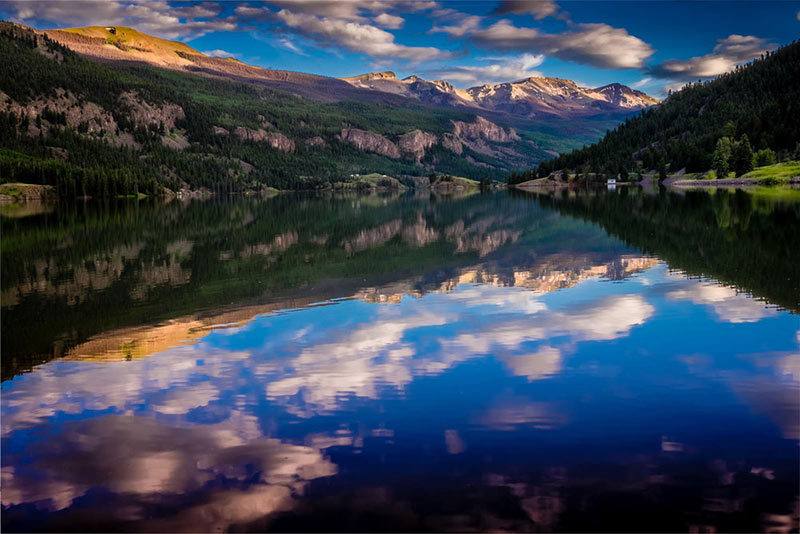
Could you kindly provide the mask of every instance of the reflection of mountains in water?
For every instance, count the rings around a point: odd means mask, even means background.
[[[588,265],[588,258],[569,257],[562,254],[556,254],[542,259],[540,263],[530,269],[499,273],[484,265],[463,270],[456,276],[438,284],[426,284],[419,278],[395,282],[381,286],[360,289],[352,297],[366,302],[379,303],[398,303],[406,296],[420,297],[430,292],[448,292],[463,284],[484,284],[501,287],[523,287],[540,294],[571,287],[584,280],[597,277],[619,280],[645,270],[659,263],[658,259],[623,255],[610,262],[598,265]],[[282,310],[302,308],[319,303],[322,297],[309,296],[301,299],[284,299],[268,304],[240,307],[216,313],[178,318],[157,325],[137,327],[103,333],[68,350],[65,358],[71,360],[118,361],[143,358],[181,344],[194,342],[214,329],[240,327],[259,316]]]
[[[134,358],[200,335],[216,324],[248,320],[256,314],[354,296],[379,302],[454,286],[464,282],[526,287],[540,292],[569,287],[592,275],[618,280],[651,264],[604,230],[688,273],[718,279],[793,310],[799,293],[796,266],[800,261],[796,239],[797,214],[741,195],[600,195],[587,193],[529,198],[501,193],[435,201],[417,196],[383,197],[279,197],[272,199],[216,199],[206,202],[128,205],[108,210],[90,208],[81,213],[58,211],[54,214],[3,221],[2,312],[3,379],[38,362],[74,354],[113,354],[113,358]],[[218,320],[220,313],[239,313],[237,320]]]

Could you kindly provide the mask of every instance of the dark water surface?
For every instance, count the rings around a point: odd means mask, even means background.
[[[541,195],[500,193],[452,198],[421,196],[280,196],[272,199],[222,198],[199,202],[94,204],[2,216],[2,527],[4,531],[315,531],[753,531],[798,532],[800,393],[800,202],[744,192],[647,193],[626,190]]]

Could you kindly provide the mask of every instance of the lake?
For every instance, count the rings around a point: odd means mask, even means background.
[[[2,218],[2,521],[3,531],[692,531],[797,531],[800,409],[800,200],[759,191],[673,192],[620,188],[616,191],[504,192],[445,197],[430,195],[280,195],[273,198],[227,197],[181,202],[97,202],[7,213]]]

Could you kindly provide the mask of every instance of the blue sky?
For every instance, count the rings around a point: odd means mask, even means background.
[[[47,2],[0,1],[0,17],[43,29],[93,25],[126,25],[160,37],[184,41],[198,50],[217,55],[229,55],[258,66],[342,77],[378,70],[394,70],[401,78],[415,73],[429,79],[444,79],[461,88],[540,75],[567,78],[592,87],[618,81],[661,97],[667,89],[681,87],[686,81],[710,78],[761,55],[764,51],[792,41],[800,35],[800,2],[607,1],[514,0],[494,1],[400,0],[278,0],[267,2],[171,2],[164,0],[64,0]]]

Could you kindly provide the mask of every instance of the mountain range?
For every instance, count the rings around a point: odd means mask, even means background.
[[[393,73],[375,73],[343,79],[256,67],[231,58],[212,57],[181,43],[150,36],[131,28],[107,26],[43,31],[0,21],[0,61],[6,74],[0,81],[0,175],[3,181],[25,181],[56,186],[60,194],[109,195],[184,189],[256,190],[269,186],[284,189],[329,187],[333,183],[374,172],[396,176],[410,186],[432,173],[501,181],[511,171],[528,167],[597,139],[603,132],[658,101],[618,84],[590,90],[568,80],[536,78],[459,90],[446,81],[429,81],[415,75],[399,81]]]
[[[447,81],[430,81],[414,75],[399,80],[393,72],[376,72],[340,79],[295,72],[265,69],[249,65],[230,57],[211,57],[196,50],[183,43],[161,39],[124,27],[88,27],[45,31],[46,35],[86,57],[103,61],[141,62],[159,67],[255,82],[305,97],[328,100],[352,99],[394,103],[392,96],[415,99],[435,106],[460,107],[480,112],[498,112],[521,118],[543,120],[553,117],[571,118],[601,115],[625,114],[657,104],[659,100],[617,83],[593,89],[578,86],[574,81],[555,78],[535,77],[493,85],[486,85],[460,90]]]
[[[630,113],[660,103],[657,99],[618,83],[611,84],[593,89],[579,86],[572,80],[546,77],[531,77],[521,80],[496,84],[487,84],[462,90],[455,88],[451,83],[442,80],[430,81],[414,75],[399,80],[391,71],[364,74],[343,79],[355,87],[412,98],[431,104],[456,107],[460,106],[472,109],[504,113],[525,118],[545,120],[550,117],[574,118],[609,113]]]

